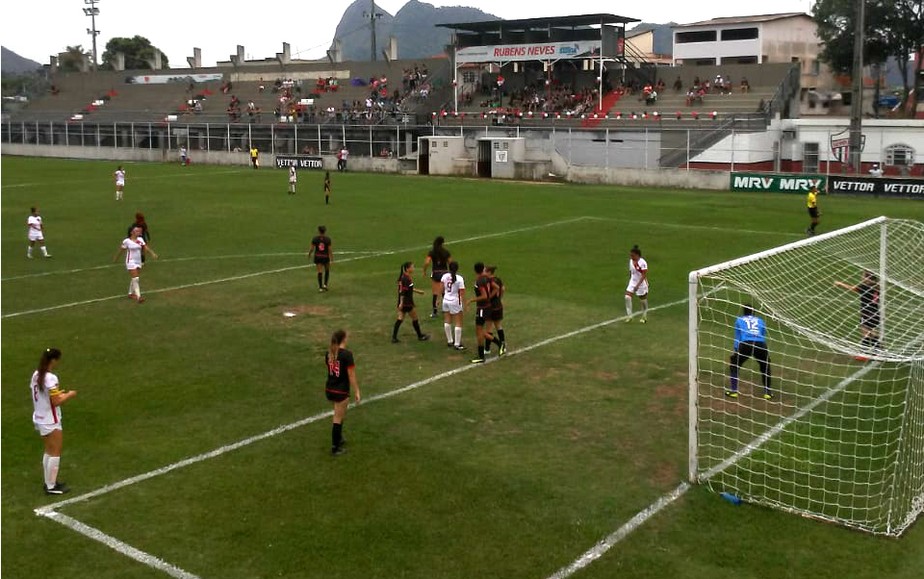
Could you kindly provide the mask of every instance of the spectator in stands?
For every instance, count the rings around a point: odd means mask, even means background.
[[[883,171],[881,167],[878,163],[875,163],[871,169],[869,171],[870,175],[874,177],[882,177],[883,175]]]
[[[658,97],[658,92],[655,90],[651,90],[645,98],[645,105],[650,106],[656,104]]]
[[[750,86],[748,80],[744,77],[743,76],[740,85],[740,89],[742,93],[749,93],[750,89]]]
[[[52,95],[56,95],[59,94],[60,91],[58,87],[54,84],[52,84],[50,88],[50,91]]]
[[[349,152],[346,146],[347,145],[343,145],[337,156],[338,160],[338,171],[343,172],[347,171],[347,164]]]
[[[264,81],[262,77],[260,77],[258,88],[258,93],[263,93],[265,89]]]

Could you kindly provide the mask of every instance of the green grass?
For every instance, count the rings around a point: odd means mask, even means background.
[[[62,476],[78,495],[330,409],[323,395],[323,351],[334,328],[348,329],[364,396],[368,398],[461,367],[470,358],[442,346],[442,323],[421,320],[435,340],[417,344],[405,323],[402,344],[389,344],[398,267],[407,258],[421,266],[428,242],[442,234],[467,280],[475,260],[497,263],[508,288],[505,320],[511,352],[622,315],[628,248],[637,242],[651,265],[653,307],[685,299],[687,271],[798,239],[805,226],[801,197],[517,183],[363,174],[334,174],[332,205],[324,207],[320,173],[301,173],[298,196],[287,196],[284,171],[129,164],[125,202],[113,201],[112,163],[2,158],[2,194],[2,573],[10,577],[158,577],[163,575],[32,512],[50,501],[40,493],[42,443],[31,428],[26,383],[42,349],[53,344],[65,353],[57,374],[79,394],[66,408]],[[63,513],[201,577],[545,577],[569,563],[683,480],[686,472],[686,304],[653,311],[648,325],[616,323],[435,381],[415,390],[349,410],[345,430],[350,452],[332,460],[328,418],[240,449],[63,509]],[[917,577],[924,566],[924,528],[917,523],[901,540],[885,540],[761,507],[735,507],[696,487],[578,575],[582,577]],[[140,282],[149,301],[141,306],[127,300],[128,275],[110,260],[137,210],[145,211],[160,260],[146,266]],[[823,232],[882,214],[924,220],[924,204],[901,200],[824,198]],[[320,223],[327,225],[336,251],[330,293],[319,294],[303,252]],[[25,218],[34,203],[41,207],[52,260],[25,260]],[[474,346],[472,322],[466,319],[465,343]]]

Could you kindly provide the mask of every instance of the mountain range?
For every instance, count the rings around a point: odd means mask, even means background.
[[[21,56],[3,46],[0,50],[0,74],[4,75],[21,74],[21,73],[34,72],[42,68],[42,64]]]
[[[435,26],[438,24],[495,20],[499,18],[475,8],[458,6],[438,7],[416,0],[409,0],[394,16],[376,7],[376,60],[382,60],[382,52],[387,46],[391,36],[396,36],[398,48],[398,59],[426,58],[443,54],[451,39],[451,30]],[[371,56],[370,8],[372,3],[368,0],[355,0],[345,11],[336,29],[334,39],[342,41],[343,60],[369,60]]]

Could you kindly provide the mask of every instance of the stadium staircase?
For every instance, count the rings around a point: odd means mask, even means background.
[[[603,119],[622,97],[622,93],[612,91],[603,96],[602,101],[592,112],[590,116],[582,120],[581,125],[584,128],[591,128],[595,127],[601,123]]]

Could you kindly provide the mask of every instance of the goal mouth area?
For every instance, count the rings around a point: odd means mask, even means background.
[[[747,501],[877,534],[899,536],[924,510],[924,223],[882,217],[689,273],[689,392],[689,479],[717,492],[730,491]],[[752,346],[737,354],[734,331],[746,304],[766,326],[765,366],[754,355]]]

